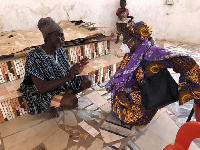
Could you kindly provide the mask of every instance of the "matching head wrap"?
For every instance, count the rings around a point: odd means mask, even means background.
[[[125,28],[125,30],[127,34],[135,37],[141,42],[145,41],[146,40],[151,36],[152,32],[152,28],[142,21],[135,23]]]
[[[62,29],[52,18],[48,17],[46,18],[41,18],[38,22],[38,27],[41,32],[42,32],[44,39],[45,39],[47,35],[55,31],[63,31]]]

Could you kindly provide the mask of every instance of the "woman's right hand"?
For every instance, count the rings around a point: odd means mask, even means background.
[[[75,76],[76,75],[80,74],[83,70],[85,66],[86,65],[90,62],[87,60],[90,60],[86,57],[84,57],[81,61],[80,59],[80,63],[77,63],[72,66],[70,71],[69,74],[72,78],[72,80]]]

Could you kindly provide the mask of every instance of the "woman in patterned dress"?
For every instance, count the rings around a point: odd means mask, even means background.
[[[145,110],[141,103],[141,94],[139,82],[143,79],[143,75],[147,78],[154,75],[163,69],[168,68],[173,68],[174,72],[180,73],[179,84],[179,104],[182,105],[190,100],[194,99],[194,108],[196,120],[200,122],[200,69],[198,65],[194,60],[194,59],[188,56],[176,53],[173,53],[162,48],[154,46],[151,46],[151,44],[148,40],[152,33],[152,28],[145,23],[141,21],[130,26],[126,28],[123,34],[123,42],[127,47],[126,53],[122,61],[119,69],[107,84],[106,87],[108,91],[111,91],[112,97],[112,114],[118,118],[123,122],[121,123],[137,125],[138,126],[148,124],[155,115],[158,110]],[[142,65],[143,54],[145,54],[145,70],[143,73]]]
[[[42,113],[50,108],[50,113],[52,117],[58,117],[58,108],[62,106],[62,107],[70,109],[77,106],[78,100],[75,94],[90,87],[92,83],[91,77],[87,76],[76,76],[83,71],[84,66],[88,63],[88,58],[85,58],[71,67],[66,53],[62,46],[65,40],[63,31],[59,25],[49,17],[45,18],[41,18],[38,23],[39,30],[42,32],[44,39],[44,45],[38,47],[31,51],[26,58],[25,75],[24,80],[21,84],[19,91],[22,92],[23,96],[26,100],[29,114],[37,114]],[[67,92],[69,90],[72,92]]]

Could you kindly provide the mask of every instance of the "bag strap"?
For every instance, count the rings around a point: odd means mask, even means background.
[[[146,53],[150,50],[151,46],[151,44],[147,49],[147,50],[143,55],[142,63],[142,67],[143,73],[145,70],[145,64],[146,62],[145,57]]]

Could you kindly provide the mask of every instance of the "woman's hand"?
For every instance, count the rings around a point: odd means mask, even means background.
[[[72,66],[70,71],[70,75],[73,77],[76,75],[80,74],[83,70],[85,66],[86,65],[90,62],[87,60],[90,60],[86,57],[84,57],[81,61],[80,59],[80,63],[77,63]]]
[[[80,73],[84,70],[85,64],[86,66],[89,62],[89,58],[85,57],[81,60],[80,61],[80,71],[79,69]]]
[[[128,98],[128,94],[125,92],[118,92],[117,95],[118,99],[123,103],[130,103],[128,99],[126,98]]]
[[[74,78],[74,76],[80,74],[80,70],[79,72],[81,65],[80,63],[77,63],[73,65],[70,70],[69,74]]]
[[[80,59],[80,64],[83,65],[87,65],[89,62],[89,58],[85,57],[81,60]]]

